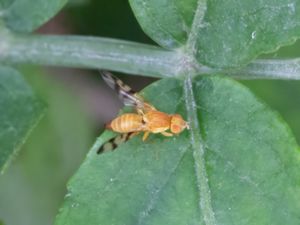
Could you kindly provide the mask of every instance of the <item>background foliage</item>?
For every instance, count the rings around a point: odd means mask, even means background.
[[[87,150],[98,135],[101,125],[96,127],[92,125],[93,121],[87,118],[87,112],[81,109],[86,107],[78,100],[78,96],[70,89],[66,88],[65,83],[69,87],[72,82],[77,83],[72,79],[64,82],[60,79],[53,79],[37,68],[21,68],[26,75],[26,79],[34,86],[39,95],[48,105],[47,113],[32,134],[13,164],[0,179],[0,218],[7,224],[51,224],[54,218],[66,192],[65,187],[66,182],[82,161]],[[135,19],[127,2],[118,0],[108,1],[95,1],[78,1],[70,4],[58,17],[54,18],[55,23],[63,23],[63,32],[70,32],[87,35],[111,37],[147,43],[153,43],[141,30]],[[295,96],[300,96],[300,81],[241,81],[255,93],[263,99],[274,109],[278,111],[289,124],[299,143],[300,137],[300,107]],[[36,24],[26,23],[22,15],[18,15],[24,24],[12,23],[6,18],[10,27],[18,31],[29,31],[42,24],[49,15],[39,14],[31,17],[37,17]],[[271,55],[277,57],[298,57],[300,46],[298,42],[291,47],[286,47]],[[22,5],[16,4],[9,9],[15,12],[21,12]],[[54,11],[62,7],[63,1],[57,1],[52,6]],[[6,1],[1,6],[1,13],[8,6],[15,1]],[[38,32],[49,32],[49,28],[46,27]],[[47,4],[42,6],[38,3],[34,6],[48,8]],[[92,83],[100,78],[91,76]],[[290,9],[286,7],[287,15]],[[223,56],[218,54],[214,56]],[[45,73],[54,73],[50,71]]]

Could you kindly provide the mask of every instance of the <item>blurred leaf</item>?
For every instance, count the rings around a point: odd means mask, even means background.
[[[23,72],[35,90],[47,104],[47,111],[42,119],[33,131],[23,147],[21,153],[0,179],[0,216],[6,224],[11,225],[15,224],[30,225],[52,225],[58,208],[62,201],[66,191],[66,183],[69,178],[79,166],[86,154],[87,149],[89,148],[94,137],[92,124],[88,119],[85,111],[80,103],[78,96],[73,93],[67,88],[53,78],[54,74],[47,77],[43,71],[30,68]]]
[[[0,153],[0,171],[3,171],[4,167],[8,167],[8,162],[12,159],[12,155],[16,155],[20,147],[26,139],[29,133],[40,119],[43,111],[43,106],[39,100],[34,95],[32,91],[20,74],[20,73],[13,69],[8,67],[0,67],[0,106],[1,104],[0,113]]]
[[[300,96],[300,81],[294,81],[264,80],[250,80],[246,81],[242,81],[242,83],[248,86],[254,93],[265,101],[266,101],[268,105],[272,108],[277,110],[284,118],[291,128],[299,144],[300,142],[300,105],[296,103],[299,101],[294,96]]]
[[[40,26],[46,22],[58,12],[67,2],[67,0],[50,0],[52,1],[44,0],[5,0],[0,2],[0,19],[2,19],[9,28],[15,31],[28,32],[32,31]]]
[[[182,1],[174,0],[150,0],[146,1],[142,0],[130,0],[131,6],[144,31],[158,43],[163,46],[170,49],[183,48],[193,54],[200,63],[214,67],[232,67],[247,63],[260,54],[277,50],[279,46],[290,44],[296,40],[300,34],[299,24],[300,18],[300,13],[299,1],[295,0],[245,0],[241,2],[237,1],[195,0]]]
[[[299,102],[295,96],[300,96],[300,81],[294,80],[243,80],[242,83],[250,88],[255,94],[261,98],[273,109],[274,109],[280,113],[291,128],[297,140],[300,144],[300,104],[296,104]],[[296,43],[291,46],[281,47],[276,53],[260,56],[266,58],[297,58],[299,57],[300,43],[299,39]]]
[[[69,192],[57,218],[56,225],[83,224],[173,224],[248,224],[284,224],[295,225],[300,223],[299,213],[300,207],[300,185],[299,180],[300,158],[297,144],[289,129],[279,116],[270,110],[245,88],[232,80],[216,77],[196,77],[190,90],[193,94],[195,99],[192,103],[187,92],[188,87],[180,81],[172,79],[165,79],[151,85],[144,92],[144,97],[161,110],[170,113],[178,112],[185,115],[185,102],[188,110],[187,115],[191,120],[193,114],[197,117],[197,121],[190,121],[192,129],[174,138],[168,138],[153,134],[144,144],[139,136],[135,137],[122,145],[115,151],[98,156],[94,151],[110,137],[111,133],[105,132],[100,138],[77,173],[71,180],[68,186]],[[198,135],[201,131],[204,137],[205,153],[199,156],[201,145]],[[202,126],[197,129],[197,122]],[[211,210],[213,214],[206,214]]]
[[[67,11],[66,16],[70,16],[69,20],[71,21],[77,34],[89,35],[107,37],[113,37],[119,39],[129,40],[134,41],[145,43],[154,43],[142,30],[137,22],[129,5],[128,1],[112,0],[104,0],[100,1],[96,0],[90,0],[85,6],[68,8],[63,11]]]
[[[67,6],[68,7],[79,7],[84,6],[89,4],[91,0],[69,0]]]

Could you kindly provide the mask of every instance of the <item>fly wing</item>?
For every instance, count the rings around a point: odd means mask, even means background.
[[[114,137],[110,139],[105,143],[97,150],[97,154],[100,154],[106,152],[115,150],[119,145],[125,142],[138,133],[136,132],[128,132],[130,133],[125,133]]]
[[[133,91],[128,85],[124,84],[121,80],[116,77],[111,73],[107,71],[101,70],[100,72],[104,81],[108,84],[108,86],[117,91],[118,94],[120,99],[123,101],[124,105],[129,106],[133,106],[137,108],[144,108],[144,103],[145,105],[143,98],[138,95],[137,92]]]

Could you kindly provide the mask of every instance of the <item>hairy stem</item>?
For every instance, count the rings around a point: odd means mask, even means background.
[[[254,61],[245,67],[231,70],[214,69],[200,64],[191,56],[186,54],[183,49],[169,50],[154,46],[126,41],[111,39],[91,37],[71,36],[62,35],[58,36],[52,35],[38,35],[20,34],[12,33],[5,29],[0,28],[0,63],[12,65],[17,64],[30,64],[69,67],[100,69],[105,69],[133,74],[137,74],[155,77],[182,77],[188,74],[194,75],[209,74],[224,74],[231,77],[242,79],[300,79],[300,59],[288,59],[284,60],[274,59],[267,59]]]
[[[129,73],[160,77],[173,76],[177,73],[178,67],[179,54],[158,47],[125,41],[102,38],[85,37],[75,36],[33,35],[15,34],[4,30],[0,30],[0,62],[7,64],[32,64],[69,67],[86,68],[99,68],[125,72]]]
[[[296,58],[294,59],[264,59],[256,60],[252,62],[245,67],[241,69],[235,70],[236,71],[225,72],[225,74],[236,78],[245,79],[275,79],[296,80],[300,80],[300,58]]]

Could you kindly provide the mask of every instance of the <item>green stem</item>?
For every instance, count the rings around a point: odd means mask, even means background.
[[[296,80],[300,80],[300,58],[296,58],[294,59],[264,59],[256,60],[252,62],[245,67],[244,68],[228,72],[225,72],[226,75],[242,79],[273,79]]]
[[[105,69],[109,70],[155,77],[182,77],[188,74],[194,75],[209,74],[224,74],[231,77],[242,79],[300,79],[300,59],[289,59],[285,60],[271,59],[258,60],[254,61],[242,69],[223,70],[210,68],[199,64],[193,57],[185,53],[183,49],[169,50],[154,46],[126,41],[112,39],[89,37],[59,35],[40,35],[20,34],[12,33],[2,28],[0,30],[0,60],[1,64],[28,64],[70,67],[100,69]]]
[[[160,77],[173,76],[177,76],[181,67],[178,64],[179,59],[183,57],[178,53],[153,46],[125,41],[101,38],[73,36],[31,35],[18,34],[10,33],[5,30],[0,30],[0,62],[7,64],[33,64],[70,67],[87,68],[97,69],[98,68],[137,74]]]

